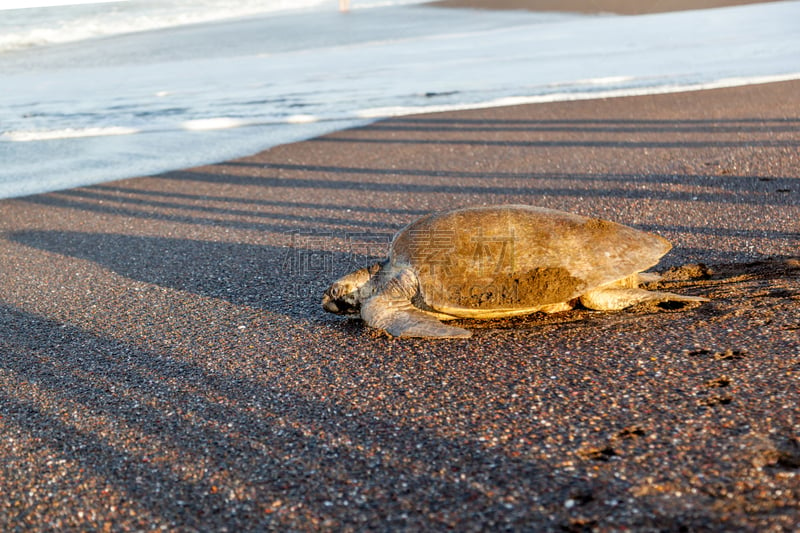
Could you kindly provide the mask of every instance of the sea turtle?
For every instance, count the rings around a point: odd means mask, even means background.
[[[550,313],[571,309],[578,303],[593,310],[619,310],[644,301],[708,301],[704,298],[639,289],[641,283],[659,279],[658,275],[641,272],[656,264],[672,245],[661,237],[612,222],[529,205],[503,205],[465,208],[423,216],[398,232],[392,240],[388,260],[355,271],[337,280],[326,290],[322,299],[323,308],[332,313],[361,316],[368,325],[385,330],[392,336],[462,338],[472,335],[468,330],[443,324],[440,320],[460,318],[496,318],[527,314],[539,311]]]

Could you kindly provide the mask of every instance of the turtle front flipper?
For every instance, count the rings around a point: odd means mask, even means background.
[[[432,315],[414,306],[411,301],[417,291],[418,286],[416,277],[411,269],[404,269],[392,278],[371,297],[361,304],[361,317],[369,326],[384,330],[394,337],[455,338],[467,338],[471,336],[471,332],[465,329],[446,325],[442,323]]]

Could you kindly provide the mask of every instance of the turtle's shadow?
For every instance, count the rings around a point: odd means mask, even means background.
[[[320,306],[321,295],[333,280],[350,271],[374,262],[376,257],[352,253],[325,251],[299,246],[275,246],[103,233],[60,231],[21,231],[6,236],[9,240],[41,250],[96,263],[117,274],[133,280],[228,301],[234,304],[277,312],[290,317],[317,320],[328,316]]]

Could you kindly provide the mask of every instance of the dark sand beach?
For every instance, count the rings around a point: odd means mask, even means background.
[[[800,134],[800,81],[707,91],[534,105],[404,117],[272,149],[241,160],[0,202],[0,529],[108,531],[312,530],[793,531],[800,520]],[[489,321],[458,321],[475,332],[469,341],[398,340],[322,311],[318,299],[332,279],[383,254],[391,234],[421,214],[454,206],[520,202],[601,217],[660,234],[675,246],[654,270],[664,273],[663,289],[712,298],[707,304],[680,306],[645,305],[612,314],[586,311]]]

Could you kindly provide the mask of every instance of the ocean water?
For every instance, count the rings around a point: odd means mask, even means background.
[[[350,13],[339,13],[336,0],[131,0],[45,8],[0,10],[0,197],[13,197],[216,162],[386,117],[418,112],[621,95],[653,93],[800,78],[800,0],[719,9],[640,16],[587,15],[438,9],[403,0],[352,0]]]

